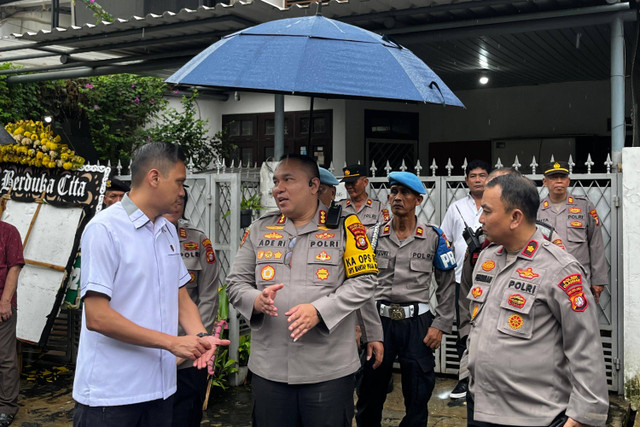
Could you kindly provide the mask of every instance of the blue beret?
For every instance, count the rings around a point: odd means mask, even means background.
[[[401,185],[421,195],[423,195],[427,193],[425,186],[415,174],[408,172],[391,172],[388,177],[389,183],[392,185],[396,184]]]
[[[328,170],[324,168],[320,167],[319,166],[320,179],[320,183],[333,186],[338,186],[339,182],[335,176]]]

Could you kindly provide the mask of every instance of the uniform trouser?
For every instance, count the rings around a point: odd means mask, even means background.
[[[388,382],[392,374],[393,364],[397,356],[401,367],[402,389],[406,412],[405,416],[401,422],[399,427],[423,427],[427,425],[428,411],[427,404],[431,396],[435,383],[435,375],[434,370],[435,362],[432,350],[425,345],[423,341],[432,322],[433,315],[429,312],[418,317],[400,320],[392,320],[386,317],[381,317],[384,334],[384,356],[382,364],[376,369],[372,368],[373,358],[365,365],[359,398],[357,402],[356,422],[359,427],[379,427],[381,423],[383,405],[386,399]]]
[[[167,427],[171,426],[173,401],[173,395],[166,400],[160,399],[128,405],[110,406],[103,406],[93,407],[76,403],[74,410],[74,414],[73,427]]]
[[[474,401],[473,397],[471,393],[467,393],[466,397],[467,405],[467,427],[514,427],[516,426],[504,425],[500,424],[488,423],[480,421],[476,421],[474,418]],[[562,427],[566,422],[567,418],[563,412],[555,418],[552,423],[547,426],[539,426],[542,427]]]
[[[462,323],[461,314],[464,315],[461,309],[461,303],[462,305],[461,296],[461,287],[460,283],[456,283],[455,290],[455,298],[456,324],[458,332],[458,337],[456,341],[456,350],[460,361],[462,360],[463,354],[466,349],[466,336],[460,336],[461,324]]]
[[[354,412],[353,405],[353,394],[355,383],[354,374],[333,380],[312,384],[291,385],[284,383],[270,381],[253,373],[252,381],[253,403],[252,423],[253,427],[351,427]]]
[[[16,344],[16,335],[17,311],[12,308],[12,316],[7,320],[0,323],[0,413],[4,413],[10,415],[15,415],[18,411],[19,375],[18,370]]]
[[[179,369],[177,373],[177,390],[173,398],[173,427],[199,427],[201,423],[203,402],[205,398],[208,373],[206,369],[198,369],[194,367]]]

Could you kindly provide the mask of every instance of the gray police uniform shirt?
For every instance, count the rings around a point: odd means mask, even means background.
[[[190,276],[190,280],[186,285],[187,292],[198,308],[204,326],[208,333],[212,333],[218,309],[218,285],[219,267],[211,241],[203,232],[192,226],[189,222],[181,221],[177,230],[179,239],[181,256]],[[179,369],[193,367],[193,362],[187,360],[180,365]],[[185,335],[184,330],[179,326],[179,335]]]
[[[320,202],[314,220],[296,229],[293,223],[277,211],[269,213],[254,222],[246,232],[227,279],[229,300],[249,322],[252,332],[251,353],[248,366],[251,371],[268,380],[290,384],[309,384],[340,378],[355,372],[360,366],[355,340],[356,310],[372,297],[377,283],[376,275],[368,274],[346,279],[343,257],[347,238],[343,220],[336,230],[325,227],[326,207]],[[321,313],[322,321],[294,343],[291,337],[285,312],[296,305],[310,302]],[[284,282],[284,287],[276,293],[275,302],[278,312],[278,317],[252,313],[254,301],[265,287]],[[289,247],[295,237],[293,248]]]
[[[438,304],[432,326],[446,333],[451,333],[455,310],[455,258],[449,244],[443,236],[441,231],[434,226],[417,222],[414,232],[401,243],[389,221],[381,227],[376,248],[376,256],[379,270],[377,287],[374,300],[361,309],[364,331],[368,341],[383,341],[377,334],[380,319],[374,301],[387,301],[391,303],[430,303],[430,287],[434,277],[437,284],[436,295]]]
[[[358,211],[356,211],[355,204],[349,199],[342,200],[336,203],[342,207],[342,215],[347,216],[351,214],[357,215],[361,223],[365,225],[368,229],[377,223],[381,224],[390,220],[389,210],[379,201],[368,198],[362,205]]]
[[[550,224],[560,236],[567,251],[575,257],[584,267],[592,285],[608,285],[608,268],[606,262],[600,220],[593,204],[585,197],[568,194],[567,199],[558,212],[548,197],[542,200],[537,214],[538,220]]]
[[[468,342],[470,382],[470,390],[475,401],[475,419],[479,421],[515,425],[547,425],[562,412],[581,423],[599,426],[605,425],[608,408],[608,396],[602,347],[598,331],[597,310],[584,269],[570,254],[545,239],[537,229],[529,242],[511,263],[507,264],[507,252],[502,246],[492,245],[482,251],[473,271],[472,288],[468,295],[472,319]]]

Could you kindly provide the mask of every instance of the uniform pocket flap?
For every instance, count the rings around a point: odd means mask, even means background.
[[[415,271],[429,273],[433,271],[433,260],[429,260],[420,258],[412,258],[410,262],[410,267],[412,271]]]
[[[485,301],[487,296],[490,289],[490,285],[482,285],[474,284],[471,289],[467,295],[467,299],[474,302],[481,303]]]

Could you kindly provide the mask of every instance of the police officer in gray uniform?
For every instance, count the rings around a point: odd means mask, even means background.
[[[326,207],[318,201],[319,174],[316,162],[307,156],[286,155],[274,171],[273,195],[279,210],[266,214],[251,225],[244,238],[227,279],[229,300],[248,321],[252,331],[251,353],[248,368],[253,372],[252,387],[254,403],[252,424],[256,427],[272,426],[350,427],[353,416],[354,374],[360,365],[355,344],[355,310],[372,298],[377,282],[375,256],[366,236],[365,228],[354,215],[338,219],[337,223],[328,225]]]
[[[344,176],[342,180],[344,183],[349,195],[348,199],[342,200],[338,203],[342,208],[342,215],[356,214],[362,223],[368,228],[376,224],[380,224],[390,220],[389,211],[380,201],[371,199],[366,192],[369,181],[367,177],[367,171],[365,166],[357,164],[343,168]]]
[[[483,197],[481,221],[486,237],[494,243],[481,252],[473,272],[472,287],[469,295],[472,320],[468,343],[470,382],[468,397],[468,426],[514,425],[521,426],[559,426],[606,425],[608,399],[603,352],[597,326],[597,312],[592,295],[588,292],[589,282],[582,266],[567,252],[545,239],[536,227],[536,213],[539,200],[537,189],[529,180],[512,175],[505,175],[488,182]]]
[[[361,309],[364,330],[363,335],[369,337],[369,331],[381,322],[384,333],[384,357],[381,365],[374,370],[371,362],[365,364],[357,407],[356,421],[360,427],[380,427],[383,407],[394,360],[398,356],[402,372],[402,387],[406,411],[400,426],[426,426],[428,415],[427,404],[435,384],[433,350],[440,346],[442,334],[451,332],[455,309],[455,257],[442,231],[436,226],[419,222],[415,215],[415,210],[422,202],[426,189],[417,176],[408,172],[393,172],[389,175],[390,191],[388,198],[394,218],[382,226],[377,242],[376,255],[380,271],[378,277],[379,282],[374,301]],[[434,277],[438,285],[436,295],[439,304],[435,310],[435,318],[429,305],[431,281]]]
[[[570,181],[568,164],[564,162],[555,162],[545,165],[543,183],[549,189],[549,194],[540,204],[538,211],[538,219],[553,226],[562,239],[567,251],[575,257],[584,267],[591,285],[591,290],[599,303],[600,294],[608,282],[608,269],[606,263],[600,220],[595,207],[585,196],[575,196],[567,191]]]

